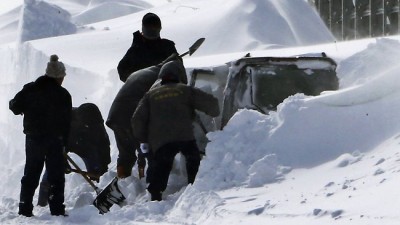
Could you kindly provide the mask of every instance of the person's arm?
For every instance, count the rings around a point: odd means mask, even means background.
[[[132,47],[128,49],[128,50],[124,56],[119,63],[117,67],[118,73],[121,81],[126,82],[126,79],[134,72],[140,69],[141,65],[140,65],[137,53],[135,53],[135,49],[133,45]]]
[[[131,123],[133,134],[141,143],[148,143],[148,127],[149,113],[150,111],[149,106],[148,95],[146,94],[141,100],[138,105],[132,117],[131,122]]]
[[[194,108],[205,113],[210,116],[214,117],[218,116],[220,112],[219,108],[218,99],[214,97],[214,96],[196,88],[191,88],[192,92],[193,102]]]
[[[66,146],[68,145],[68,141],[70,134],[71,123],[72,111],[72,102],[71,95],[67,92],[64,98],[65,98],[65,104],[63,108],[63,114],[64,122],[63,127],[64,131],[63,132],[63,136],[64,146]]]
[[[15,97],[9,101],[9,109],[16,115],[21,115],[24,113],[26,105],[25,100],[25,95],[27,91],[27,86],[25,85],[21,91],[17,93]]]

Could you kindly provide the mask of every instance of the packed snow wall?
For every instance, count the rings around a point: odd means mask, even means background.
[[[50,4],[42,1],[30,0],[25,0],[25,3],[23,7],[19,27],[19,36],[20,42],[39,39],[49,37],[72,34],[76,32],[77,29],[75,25],[70,22],[71,18],[70,13],[63,9],[55,5]]]

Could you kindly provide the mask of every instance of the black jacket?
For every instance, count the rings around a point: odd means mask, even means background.
[[[133,39],[132,46],[128,50],[124,56],[119,63],[117,68],[119,75],[121,81],[125,82],[128,77],[134,72],[147,67],[155,65],[160,63],[174,53],[177,53],[174,42],[167,39],[160,38],[155,40],[149,40],[144,38],[140,32],[141,31],[136,31],[133,35]]]
[[[55,79],[49,77],[44,75],[40,77],[34,82],[26,84],[21,91],[17,93],[15,97],[9,103],[9,108],[15,115],[24,114],[24,133],[28,135],[50,135],[63,137],[65,145],[67,143],[68,135],[70,127],[71,119],[72,103],[71,96],[67,90],[57,83]]]
[[[111,106],[106,123],[109,128],[113,129],[120,128],[131,129],[130,122],[132,116],[139,102],[145,94],[151,87],[157,79],[160,68],[159,66],[153,66],[134,72],[126,81],[117,94]]]

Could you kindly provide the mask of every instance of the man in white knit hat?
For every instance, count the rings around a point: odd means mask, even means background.
[[[33,216],[32,212],[33,208],[32,202],[35,190],[38,186],[41,173],[44,165],[46,166],[50,188],[49,206],[51,214],[56,216],[65,215],[64,195],[65,171],[65,164],[59,162],[64,162],[63,149],[67,143],[71,120],[72,101],[71,96],[67,90],[61,86],[66,75],[64,64],[58,61],[58,55],[52,55],[46,69],[46,74],[39,77],[36,81],[26,84],[23,88],[9,103],[10,110],[16,115],[24,115],[23,125],[26,136],[26,162],[23,176],[21,180],[21,187],[19,209],[18,214],[29,217]]]

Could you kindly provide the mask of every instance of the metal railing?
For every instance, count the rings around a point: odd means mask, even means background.
[[[399,12],[400,0],[309,0],[310,4],[312,4],[320,15],[322,19],[333,34],[338,40],[347,40],[371,37],[375,37],[400,34],[400,21]]]

